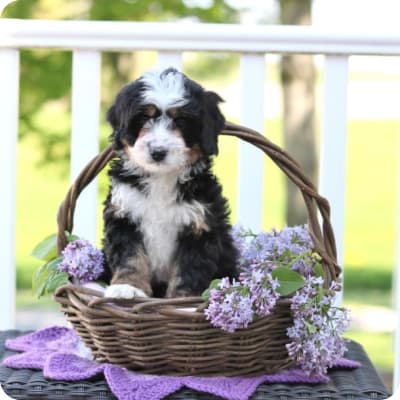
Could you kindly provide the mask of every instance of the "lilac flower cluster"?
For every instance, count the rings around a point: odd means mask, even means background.
[[[302,368],[307,374],[326,374],[327,368],[332,366],[343,355],[346,350],[346,341],[342,337],[343,333],[347,330],[350,322],[350,316],[348,310],[333,306],[336,290],[336,284],[334,281],[329,290],[322,290],[323,280],[319,277],[310,277],[305,286],[296,293],[292,298],[291,308],[293,315],[294,325],[288,329],[287,333],[289,338],[292,340],[287,346],[288,353]]]
[[[281,264],[286,265],[292,260],[297,260],[297,256],[301,255],[312,247],[312,242],[306,228],[300,227],[286,228],[279,232],[275,230],[271,232],[255,235],[239,227],[234,227],[233,233],[234,242],[239,251],[239,265],[241,272],[238,281],[231,282],[226,278],[221,280],[217,289],[211,289],[208,307],[205,311],[205,316],[213,325],[232,333],[237,329],[247,327],[255,318],[269,316],[279,297],[278,288],[279,282],[271,276],[271,271]],[[299,257],[299,261],[294,262],[293,269],[300,270],[305,268],[304,257]]]
[[[228,278],[223,278],[219,283],[217,289],[212,289],[210,292],[209,306],[204,312],[207,319],[211,321],[213,325],[222,329],[228,332],[233,332],[238,329],[247,327],[253,320],[254,314],[251,299],[247,288],[241,287],[239,282],[235,281],[235,280],[231,283]]]
[[[313,243],[306,226],[287,227],[280,231],[263,232],[257,235],[236,226],[233,231],[234,242],[239,251],[239,264],[241,272],[238,281],[230,282],[228,278],[222,279],[215,289],[211,289],[208,307],[205,311],[205,316],[214,325],[231,333],[240,328],[245,328],[256,318],[269,315],[280,297],[279,292],[280,282],[272,277],[274,269],[281,267],[289,268],[306,278],[306,282],[292,297],[292,310],[294,325],[288,329],[287,335],[291,341],[287,346],[289,356],[293,359],[309,374],[322,374],[342,356],[346,349],[346,342],[341,336],[348,327],[350,319],[347,310],[333,306],[337,286],[334,281],[329,290],[323,288],[322,268],[319,256],[313,250]]]
[[[82,239],[78,239],[68,244],[62,253],[64,258],[58,267],[59,271],[64,272],[82,282],[88,282],[96,280],[104,270],[104,258],[102,252],[94,247],[89,241]]]
[[[253,267],[241,273],[239,279],[242,285],[247,288],[250,296],[255,314],[259,317],[269,316],[279,297],[277,290],[279,282],[271,276],[271,266],[267,263],[263,263],[257,268]]]
[[[303,255],[307,251],[312,254],[313,243],[306,226],[295,226],[293,227],[286,227],[280,231],[273,229],[269,232],[262,232],[257,235],[245,230],[241,227],[234,227],[233,232],[234,243],[240,252],[239,265],[242,270],[252,269],[254,267],[258,268],[259,265],[266,262],[272,262],[287,266],[294,261],[291,268],[305,276],[312,274],[312,260],[301,257],[297,260],[295,256]]]
[[[241,273],[238,281],[230,282],[228,278],[223,278],[219,283],[217,288],[210,291],[209,305],[205,312],[206,317],[213,325],[222,329],[228,332],[233,332],[238,329],[245,328],[257,317],[261,317],[269,315],[274,307],[279,296],[276,290],[279,284],[276,280],[272,278],[271,274],[261,270],[255,270]]]

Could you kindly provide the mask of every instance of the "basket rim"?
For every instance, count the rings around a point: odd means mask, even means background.
[[[65,298],[81,310],[91,313],[94,313],[107,311],[108,315],[112,315],[123,318],[130,318],[136,315],[140,320],[145,316],[158,315],[182,319],[197,320],[202,320],[208,323],[212,326],[203,313],[204,305],[204,300],[200,297],[161,298],[139,297],[128,299],[105,297],[103,292],[75,284],[69,283],[56,289],[53,295],[54,300],[61,304],[65,303]],[[275,307],[288,307],[291,303],[290,296],[278,298]],[[259,321],[270,318],[270,316],[266,316],[253,321],[252,324]],[[188,305],[197,306],[188,308]],[[219,331],[219,328],[214,328]]]

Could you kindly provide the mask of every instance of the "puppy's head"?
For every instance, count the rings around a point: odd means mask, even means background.
[[[115,148],[123,151],[128,160],[148,172],[179,172],[201,159],[218,153],[217,136],[224,126],[225,120],[218,107],[222,99],[214,92],[205,91],[201,86],[176,70],[170,68],[163,71],[153,71],[146,73],[140,78],[122,89],[107,114],[107,118],[113,129],[112,140]]]

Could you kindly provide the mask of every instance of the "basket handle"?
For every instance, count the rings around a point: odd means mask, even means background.
[[[301,167],[289,154],[256,131],[227,121],[221,135],[234,136],[255,146],[264,152],[286,175],[301,191],[308,213],[308,228],[317,252],[322,258],[325,275],[325,286],[328,287],[332,281],[337,280],[341,270],[337,263],[337,259],[335,239],[330,219],[330,209],[329,202],[323,197],[319,195],[314,185],[304,173]],[[60,205],[57,217],[58,228],[57,245],[57,251],[59,256],[67,244],[65,231],[72,232],[73,226],[73,219],[77,198],[84,188],[88,185],[116,154],[110,145],[87,164],[70,188],[64,200]],[[322,219],[322,231],[318,217],[318,210]]]
[[[65,233],[66,231],[72,233],[73,225],[73,220],[76,203],[78,197],[85,187],[98,175],[111,159],[115,157],[116,155],[111,145],[110,145],[98,155],[91,160],[84,168],[71,186],[65,198],[59,207],[57,217],[58,230],[57,237],[57,253],[59,256],[68,243]]]
[[[222,134],[237,137],[247,142],[252,144],[263,151],[285,174],[301,191],[308,213],[308,226],[310,235],[314,243],[315,249],[322,259],[325,275],[325,286],[329,286],[331,282],[337,280],[342,270],[337,263],[337,255],[335,238],[332,226],[330,220],[330,206],[327,199],[319,195],[317,190],[312,182],[304,173],[303,169],[291,156],[278,146],[256,131],[227,121]],[[322,231],[318,218],[318,210],[322,219]]]

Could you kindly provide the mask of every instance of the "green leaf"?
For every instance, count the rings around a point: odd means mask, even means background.
[[[219,287],[219,285],[221,281],[221,279],[215,279],[213,280],[212,280],[210,284],[209,289],[218,289]]]
[[[32,276],[32,289],[33,293],[37,295],[38,299],[39,298],[43,295],[46,284],[46,281],[49,275],[50,271],[46,268],[47,264],[43,264]]]
[[[314,267],[314,272],[315,276],[324,278],[325,274],[321,263],[316,263]]]
[[[58,269],[59,264],[62,262],[63,258],[63,256],[58,256],[58,257],[53,259],[46,264],[46,268],[51,271],[57,271]]]
[[[315,326],[305,320],[304,319],[304,324],[305,324],[310,335],[311,334],[312,334],[316,333],[317,329]]]
[[[303,277],[298,273],[286,267],[278,267],[272,271],[272,277],[278,280],[279,286],[277,289],[278,293],[284,296],[290,295],[299,289],[304,286],[305,281]]]
[[[69,277],[67,273],[63,272],[57,272],[52,275],[51,275],[49,280],[47,280],[46,285],[45,292],[48,293],[52,292],[59,287],[67,283]]]
[[[242,286],[240,290],[239,291],[240,295],[243,296],[248,296],[250,295],[250,291],[249,287],[245,286]]]
[[[46,238],[36,245],[31,254],[40,260],[45,261],[49,261],[55,258],[57,255],[56,247],[57,243],[57,237],[56,233],[46,237]]]
[[[208,289],[207,289],[201,294],[201,298],[206,302],[209,300],[211,293],[210,294],[211,290],[209,287]]]
[[[36,290],[36,294],[38,299],[44,295],[46,291],[46,288],[47,282],[48,281],[44,280]]]
[[[322,300],[326,292],[326,291],[323,287],[319,287],[318,289],[318,293],[316,297],[315,296],[315,301],[318,303],[320,303]]]
[[[52,234],[46,238],[36,245],[31,254],[40,260],[45,261],[49,261],[57,257],[57,234]],[[79,239],[77,235],[65,231],[66,238],[69,243]]]
[[[48,282],[56,276],[54,275],[61,274],[57,269],[60,262],[62,261],[63,257],[59,256],[38,268],[38,270],[33,274],[32,279],[32,289],[39,299],[47,291]]]
[[[209,286],[201,295],[201,296],[204,301],[208,301],[210,297],[212,288],[213,289],[217,289],[221,281],[221,279],[216,279],[212,280]]]
[[[80,237],[74,234],[70,233],[67,231],[65,231],[65,233],[68,243],[75,241],[79,239],[80,239]]]

